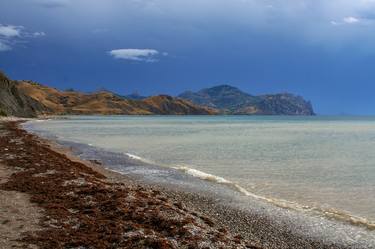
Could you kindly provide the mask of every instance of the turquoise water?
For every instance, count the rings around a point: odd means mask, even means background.
[[[245,194],[253,194],[285,206],[296,206],[307,209],[319,209],[332,215],[342,217],[349,215],[367,218],[358,220],[369,224],[375,222],[375,117],[273,117],[223,116],[119,116],[101,117],[91,116],[36,123],[37,128],[54,134],[61,139],[88,144],[111,151],[127,153],[135,158],[164,166],[177,168],[194,176],[221,183],[230,183]]]

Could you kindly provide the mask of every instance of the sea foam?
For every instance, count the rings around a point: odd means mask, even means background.
[[[370,230],[375,230],[375,224],[369,220],[365,218],[352,215],[344,211],[331,208],[330,209],[326,209],[319,207],[315,207],[304,205],[297,203],[285,200],[272,198],[267,197],[258,195],[250,192],[236,183],[228,180],[222,177],[211,174],[191,168],[184,166],[171,167],[180,171],[197,178],[219,184],[225,185],[247,196],[270,203],[279,207],[289,209],[313,213],[329,218],[333,218],[337,220],[364,227]]]

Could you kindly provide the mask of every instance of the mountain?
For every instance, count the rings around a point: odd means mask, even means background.
[[[17,87],[17,82],[11,80],[4,74],[0,71],[0,116],[8,116],[31,117],[35,117],[38,113],[46,111],[46,107],[37,101],[30,97],[22,93]]]
[[[143,96],[137,93],[133,93],[133,94],[122,96],[120,94],[120,97],[122,97],[126,99],[135,100],[143,100],[149,98],[145,96]]]
[[[109,115],[149,115],[153,114],[162,115],[200,115],[225,114],[260,115],[315,115],[311,103],[306,101],[301,97],[286,93],[281,94],[254,96],[228,85],[223,85],[205,89],[198,92],[186,92],[178,96],[177,98],[166,95],[162,95],[149,97],[144,97],[137,94],[122,96],[105,90],[92,93],[84,93],[72,90],[63,91],[36,83],[31,81],[13,81],[7,78],[4,74],[0,72],[0,115],[4,115],[26,117],[33,117],[44,114],[51,115],[63,115],[67,114],[80,115],[92,115],[96,114]]]
[[[25,95],[30,97],[37,102],[46,107],[43,111],[37,114],[44,114],[63,115],[67,114],[80,115],[92,115],[96,114],[109,115],[148,115],[153,114],[164,115],[168,114],[173,115],[190,115],[197,114],[204,115],[215,114],[215,111],[208,108],[198,106],[188,101],[164,95],[156,96],[141,100],[134,100],[126,99],[114,93],[106,91],[101,91],[93,93],[83,93],[75,91],[62,91],[30,81],[19,81],[17,85],[18,90]]]
[[[156,96],[150,97],[140,102],[144,104],[143,108],[148,110],[149,112],[162,115],[169,114],[187,114],[192,115],[213,114],[217,114],[217,111],[211,108],[203,107],[196,105],[189,101],[165,95]]]
[[[178,97],[192,101],[194,103],[201,105],[219,109],[231,113],[239,109],[239,105],[252,104],[259,102],[260,100],[256,97],[250,95],[241,91],[237,88],[227,85],[221,85],[210,88],[203,89],[196,93],[189,91],[182,93]]]
[[[263,100],[260,105],[260,110],[262,110],[264,115],[292,115],[311,116],[315,115],[312,105],[310,101],[306,101],[303,97],[294,95],[289,93],[282,93],[280,94],[266,95],[258,96]]]
[[[254,96],[244,92],[235,87],[227,85],[222,85],[204,89],[197,92],[188,91],[181,94],[178,97],[192,102],[196,104],[220,110],[221,113],[228,114],[257,115],[315,115],[311,103],[303,99],[302,97],[287,93],[268,95]]]

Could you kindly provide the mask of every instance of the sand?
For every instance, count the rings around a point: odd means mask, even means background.
[[[34,232],[40,230],[39,222],[41,217],[41,210],[35,205],[30,202],[30,196],[27,194],[14,191],[6,191],[0,190],[0,248],[36,248],[36,246],[31,244],[27,245],[22,244],[19,240],[23,237],[23,234],[27,232]],[[0,164],[0,185],[6,183],[15,171],[1,163]],[[8,133],[0,127],[0,138]]]

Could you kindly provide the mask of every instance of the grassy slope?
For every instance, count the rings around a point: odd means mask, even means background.
[[[89,94],[71,91],[62,91],[35,83],[23,81],[18,83],[18,89],[23,93],[31,97],[44,105],[50,109],[50,114],[98,114],[115,115],[119,114],[138,115],[143,115],[158,114],[162,115],[169,114],[181,115],[192,114],[203,114],[201,115],[216,114],[213,110],[195,105],[188,101],[163,95],[151,97],[144,100],[133,100],[125,99],[113,93],[104,91]]]

